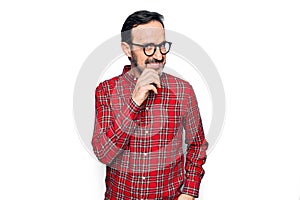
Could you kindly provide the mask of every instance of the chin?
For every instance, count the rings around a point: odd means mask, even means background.
[[[164,64],[146,64],[146,68],[153,69],[157,71],[162,71],[164,67]]]

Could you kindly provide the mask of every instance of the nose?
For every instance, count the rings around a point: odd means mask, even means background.
[[[158,47],[156,47],[156,50],[153,56],[153,58],[155,58],[157,60],[162,60],[163,56],[160,51],[160,48]]]

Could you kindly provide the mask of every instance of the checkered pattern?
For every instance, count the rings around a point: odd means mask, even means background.
[[[160,76],[162,88],[158,88],[158,94],[150,92],[148,97],[141,106],[136,105],[131,96],[135,86],[136,81],[132,75],[128,72],[131,66],[125,66],[122,74],[109,80],[100,83],[96,90],[96,112],[94,133],[92,143],[94,149],[94,153],[101,162],[107,165],[106,180],[106,189],[105,198],[111,200],[116,199],[120,200],[131,199],[176,199],[182,192],[198,198],[200,183],[204,173],[202,166],[205,162],[206,158],[206,150],[208,145],[204,136],[200,114],[197,103],[196,97],[190,84],[176,77],[164,73]],[[184,142],[187,144],[187,152],[184,157],[183,146]]]

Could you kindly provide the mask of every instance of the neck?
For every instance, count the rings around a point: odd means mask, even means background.
[[[131,74],[137,78],[140,76],[143,71],[137,66],[132,63],[131,66]]]

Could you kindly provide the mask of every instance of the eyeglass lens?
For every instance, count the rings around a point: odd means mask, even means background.
[[[155,52],[157,47],[159,47],[161,54],[165,54],[168,53],[169,49],[170,51],[170,43],[166,42],[163,43],[159,45],[150,44],[144,47],[145,54],[149,56],[153,55]]]

